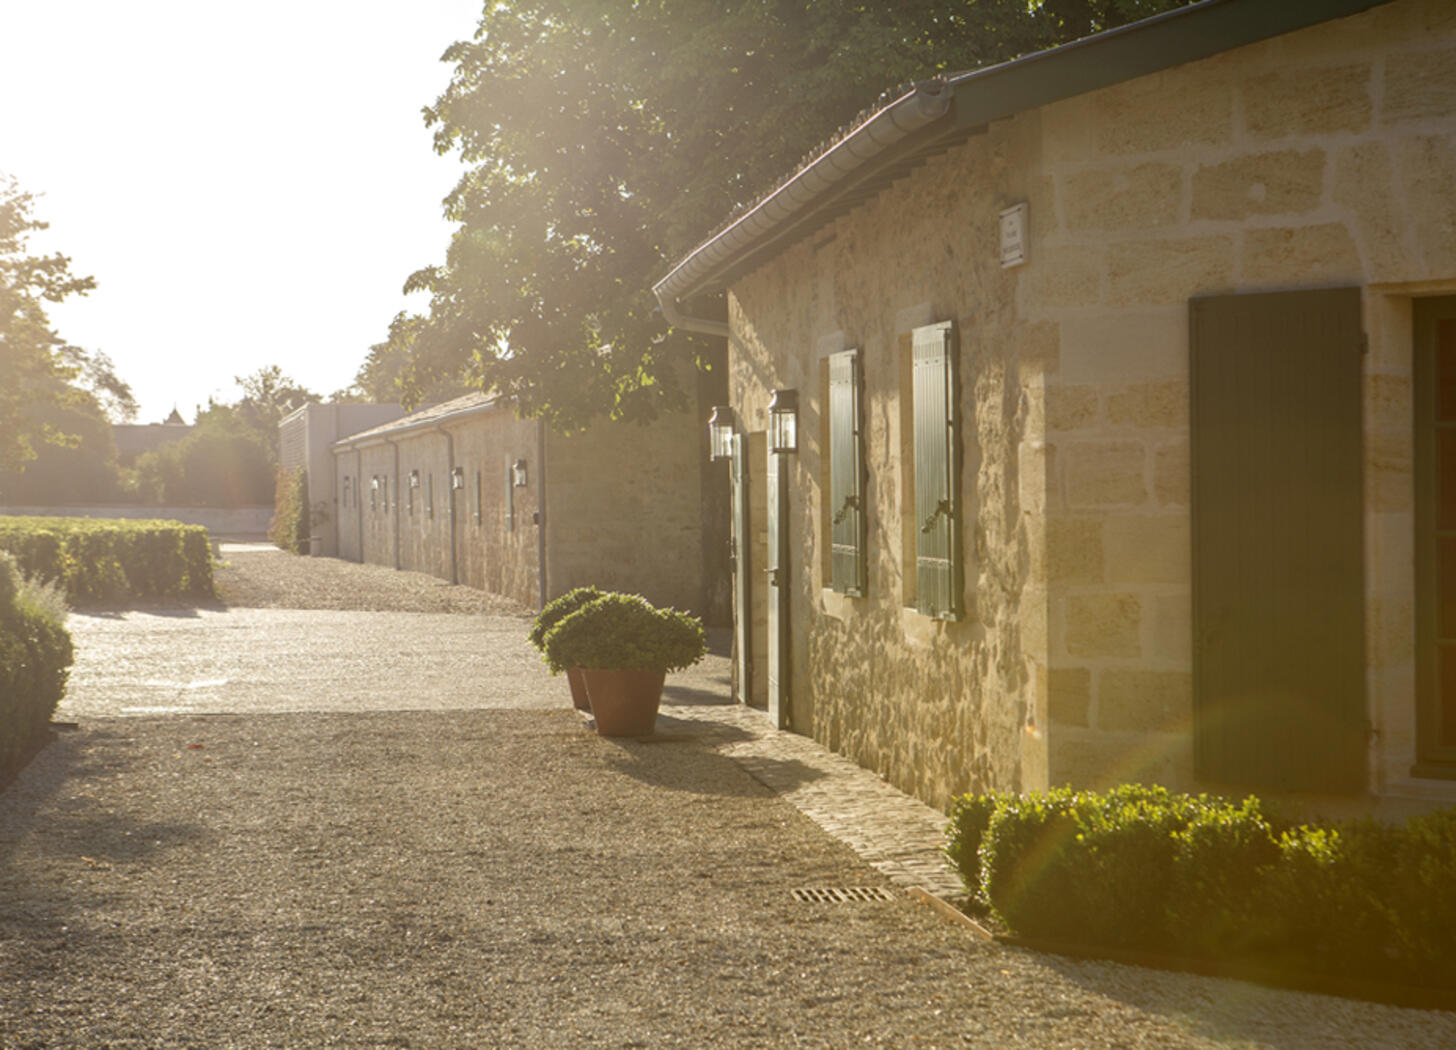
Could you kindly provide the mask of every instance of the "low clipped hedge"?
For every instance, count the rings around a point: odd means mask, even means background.
[[[211,551],[206,528],[171,521],[149,520],[23,517],[0,517],[0,550],[11,552],[24,575],[57,584],[72,604],[110,603],[135,599],[207,599],[215,596]]]
[[[8,780],[48,738],[50,720],[64,692],[67,676],[73,657],[71,638],[64,625],[66,610],[58,589],[23,578],[15,557],[0,550],[0,786]]]
[[[1456,991],[1456,835],[1456,810],[1437,811],[1394,826],[1370,820],[1296,825],[1268,812],[1260,801],[1172,794],[1161,788],[1129,784],[1103,793],[1061,790],[1029,795],[962,796],[953,803],[946,852],[971,893],[1011,934],[1029,939],[1233,964],[1264,973],[1286,973]]]

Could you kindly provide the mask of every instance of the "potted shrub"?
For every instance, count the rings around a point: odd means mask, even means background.
[[[598,733],[607,736],[647,736],[653,732],[666,673],[696,664],[706,650],[706,639],[699,619],[676,610],[655,608],[641,596],[611,593],[586,603],[565,617],[544,636],[544,648],[547,661],[554,673],[570,667],[581,667]]]
[[[604,592],[593,586],[583,586],[569,591],[546,604],[535,618],[529,637],[532,645],[545,656],[545,637],[560,621],[587,603],[603,596]],[[583,711],[590,711],[585,684],[579,667],[565,667],[574,707]]]

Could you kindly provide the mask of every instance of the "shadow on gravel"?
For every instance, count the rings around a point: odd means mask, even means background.
[[[39,812],[68,780],[103,780],[132,764],[124,750],[127,734],[115,731],[64,732],[35,758],[21,777],[0,795],[0,872],[7,868],[15,849],[33,827]],[[125,814],[109,810],[101,800],[81,795],[52,806],[52,821],[64,824],[65,835],[48,838],[56,852],[87,858],[87,862],[143,860],[167,847],[195,841],[209,833],[203,825],[138,823]],[[97,744],[113,745],[98,749]]]
[[[668,702],[685,705],[733,705],[735,702],[730,695],[726,695],[721,691],[681,685],[665,685],[663,692],[663,699]]]
[[[653,741],[616,740],[621,752],[605,756],[605,764],[609,771],[623,775],[653,788],[695,794],[734,798],[762,797],[765,793],[763,786],[744,776],[735,762],[725,756],[704,749],[689,762],[682,759],[683,752],[675,749],[668,751],[653,746]]]

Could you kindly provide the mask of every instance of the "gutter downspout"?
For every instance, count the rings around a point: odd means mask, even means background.
[[[544,421],[538,419],[537,433],[538,453],[538,508],[536,514],[538,530],[538,566],[539,600],[542,609],[547,604],[549,592],[548,582],[546,529],[547,525],[547,497],[546,431]]]
[[[394,496],[393,515],[394,519],[393,534],[393,567],[397,572],[401,567],[400,549],[399,484],[399,448],[397,442],[386,435],[384,439],[394,449]]]
[[[457,531],[456,518],[456,491],[453,484],[454,473],[453,436],[442,424],[435,428],[445,439],[447,447],[447,467],[446,480],[449,503],[450,565],[450,581],[452,585],[458,583]]]
[[[358,528],[356,536],[358,553],[357,562],[361,564],[365,562],[364,516],[362,501],[359,496],[358,487],[362,477],[362,450],[355,446],[356,463],[353,486],[355,506],[358,523]]]

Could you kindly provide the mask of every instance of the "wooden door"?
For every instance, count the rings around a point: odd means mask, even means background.
[[[782,455],[769,451],[766,458],[766,484],[767,563],[764,575],[767,588],[767,675],[769,716],[775,726],[786,729],[789,715],[788,666],[789,591],[787,545],[787,491],[788,471]]]
[[[1343,289],[1198,298],[1190,303],[1190,340],[1195,758],[1197,776],[1215,783],[1279,790],[1358,791],[1366,787],[1367,726],[1365,693],[1361,383],[1363,342],[1359,289]]]

